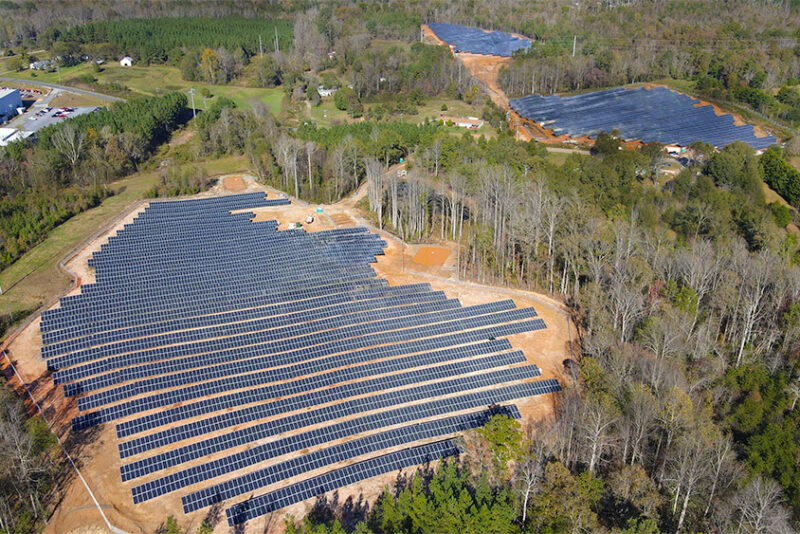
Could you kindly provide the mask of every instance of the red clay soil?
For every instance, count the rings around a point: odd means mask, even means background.
[[[496,56],[459,52],[456,56],[475,78],[481,81],[494,103],[503,109],[508,109],[508,99],[500,87],[498,80],[499,72],[502,66],[510,63],[511,58]],[[424,42],[447,47],[453,52],[453,46],[438,38],[432,30],[426,25],[422,25],[421,28]]]
[[[228,176],[223,179],[224,186],[227,191],[236,192],[242,191],[247,188],[242,176]]]
[[[420,265],[429,266],[442,266],[449,256],[451,251],[447,248],[428,246],[422,246],[415,255],[412,261]]]

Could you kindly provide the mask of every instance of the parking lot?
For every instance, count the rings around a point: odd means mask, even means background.
[[[42,107],[32,106],[21,118],[23,119],[22,126],[23,130],[35,132],[42,128],[58,122],[61,120],[89,113],[98,108],[92,107],[55,108],[47,106]]]
[[[30,132],[34,132],[65,119],[70,118],[88,113],[101,108],[95,107],[56,107],[48,105],[62,91],[54,89],[35,102],[21,115],[12,120],[7,126],[11,128],[15,128],[21,131]]]

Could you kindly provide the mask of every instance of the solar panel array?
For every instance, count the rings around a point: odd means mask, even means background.
[[[517,50],[527,50],[533,42],[526,38],[516,37],[508,33],[496,31],[485,31],[481,29],[454,24],[440,23],[429,23],[428,26],[438,38],[452,46],[455,52],[462,52],[509,57]]]
[[[778,142],[774,136],[756,137],[754,129],[751,125],[735,126],[732,114],[717,115],[711,105],[697,106],[699,101],[689,96],[663,87],[628,89],[622,87],[563,97],[556,95],[544,96],[536,94],[509,101],[511,108],[523,118],[534,122],[558,135],[595,137],[600,133],[617,129],[624,140],[639,140],[645,143],[656,142],[667,145],[688,146],[697,140],[720,148],[736,141],[742,141],[757,149],[764,149]]]
[[[386,243],[362,227],[306,233],[302,230],[279,231],[276,221],[253,222],[253,209],[288,203],[254,194],[173,202],[153,202],[91,257],[96,280],[42,315],[43,356],[66,395],[78,397],[75,431],[108,422],[116,424],[123,483],[129,483],[135,504],[181,490],[185,513],[298,478],[308,480],[256,498],[259,505],[229,513],[232,522],[280,504],[302,501],[314,491],[455,453],[451,443],[441,440],[484,423],[488,409],[519,417],[514,400],[559,391],[558,381],[540,379],[541,371],[503,337],[546,328],[533,308],[516,308],[511,300],[466,306],[425,284],[390,286],[370,266]],[[340,462],[368,457],[363,461],[338,470]]]

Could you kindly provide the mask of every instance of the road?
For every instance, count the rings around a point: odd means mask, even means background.
[[[84,90],[62,85],[48,83],[32,80],[12,78],[13,77],[0,77],[0,82],[7,82],[20,83],[30,85],[36,85],[46,87],[52,89],[59,89],[63,91],[70,92],[83,95],[96,97],[102,99],[113,101],[126,101],[124,99],[90,91]]]
[[[570,148],[554,147],[546,146],[546,148],[549,152],[562,153],[575,153],[585,155],[590,155],[590,151],[576,148]]]

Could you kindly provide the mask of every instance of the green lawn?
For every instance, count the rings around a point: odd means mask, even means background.
[[[60,74],[56,72],[24,71],[14,74],[14,77],[50,83],[60,83],[69,85],[79,83],[77,79],[82,75],[91,74],[101,83],[111,83],[116,82],[136,93],[152,96],[171,91],[188,91],[192,86],[195,90],[195,105],[200,109],[211,104],[215,96],[225,96],[232,99],[240,106],[248,106],[260,100],[274,114],[280,113],[284,92],[279,88],[257,88],[234,85],[216,85],[199,82],[190,82],[182,79],[179,69],[175,67],[160,65],[123,67],[116,63],[110,62],[102,66],[102,72],[94,72],[90,63],[83,63],[76,66],[60,69]],[[205,101],[201,93],[203,89],[208,89],[211,97]]]
[[[70,279],[57,268],[57,263],[85,239],[120,215],[129,206],[144,197],[145,192],[158,182],[158,170],[139,173],[113,183],[111,187],[115,194],[96,207],[73,217],[52,231],[47,238],[0,274],[0,284],[4,291],[0,298],[0,314],[33,308],[52,299],[70,286]],[[195,163],[203,166],[210,175],[239,171],[246,167],[243,157],[228,157],[217,160]]]
[[[556,152],[548,151],[547,154],[546,159],[555,165],[559,166],[563,165],[571,154],[563,152]]]
[[[336,123],[345,123],[349,121],[346,111],[342,111],[336,108],[333,97],[329,97],[324,99],[323,99],[320,105],[315,107],[313,105],[308,111],[307,116],[313,121],[322,126],[328,127]]]
[[[417,113],[391,117],[390,120],[400,120],[415,123],[420,123],[430,120],[439,120],[441,114],[462,117],[471,116],[480,117],[481,109],[470,105],[462,101],[444,98],[431,98],[418,108]],[[335,106],[333,97],[329,97],[322,100],[320,105],[306,110],[304,116],[321,126],[328,127],[334,124],[352,122],[345,111],[338,110]],[[490,125],[485,125],[477,130],[469,130],[473,134],[492,136],[495,132]],[[454,126],[445,128],[450,134],[461,135],[467,130]],[[377,104],[372,102],[368,102],[363,105],[369,107]],[[449,108],[445,111],[441,110],[443,103]]]

